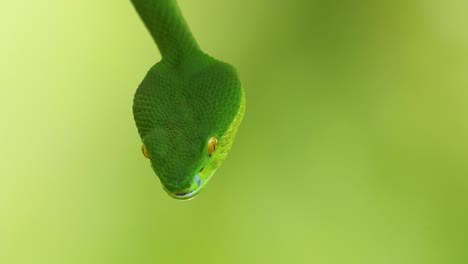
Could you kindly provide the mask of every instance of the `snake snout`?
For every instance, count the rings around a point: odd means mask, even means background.
[[[169,194],[173,197],[177,199],[184,200],[192,198],[197,194],[200,189],[202,185],[202,181],[198,174],[195,174],[194,177],[193,182],[190,188],[186,190],[178,192],[169,192]]]

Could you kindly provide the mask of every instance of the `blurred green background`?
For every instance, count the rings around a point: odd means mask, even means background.
[[[201,47],[210,54],[236,66],[243,80],[247,97],[247,112],[230,155],[201,195],[188,203],[173,200],[165,193],[140,150],[140,143],[131,113],[133,93],[149,68],[160,59],[157,49],[129,1],[89,1],[28,0],[0,2],[0,263],[143,263],[468,263],[468,15],[468,2],[460,0],[398,1],[277,1],[257,0],[219,1],[211,0],[195,1],[181,0],[179,4]]]

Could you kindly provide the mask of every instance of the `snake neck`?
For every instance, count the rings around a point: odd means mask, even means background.
[[[186,58],[192,54],[200,51],[199,47],[186,22],[184,19],[178,6],[176,0],[131,0],[137,11],[156,43],[163,59],[170,64],[175,65],[179,64]]]

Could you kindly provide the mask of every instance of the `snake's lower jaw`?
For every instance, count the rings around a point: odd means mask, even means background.
[[[193,175],[193,180],[191,185],[189,189],[181,191],[175,191],[177,192],[170,191],[165,188],[164,188],[169,195],[174,198],[180,200],[187,200],[192,199],[199,193],[202,188],[203,184],[203,181],[198,174]]]
[[[188,200],[192,199],[200,193],[203,188],[208,182],[211,177],[214,173],[214,170],[213,172],[208,175],[207,175],[202,172],[195,174],[193,178],[192,184],[190,188],[186,190],[177,192],[170,191],[165,188],[164,188],[169,195],[174,198],[180,200]]]

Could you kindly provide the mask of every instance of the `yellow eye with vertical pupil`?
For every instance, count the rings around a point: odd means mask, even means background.
[[[216,137],[211,137],[208,142],[208,155],[211,156],[215,151],[218,147],[218,141]]]
[[[141,149],[144,156],[149,159],[150,158],[146,147],[145,144],[142,144],[142,145]]]

